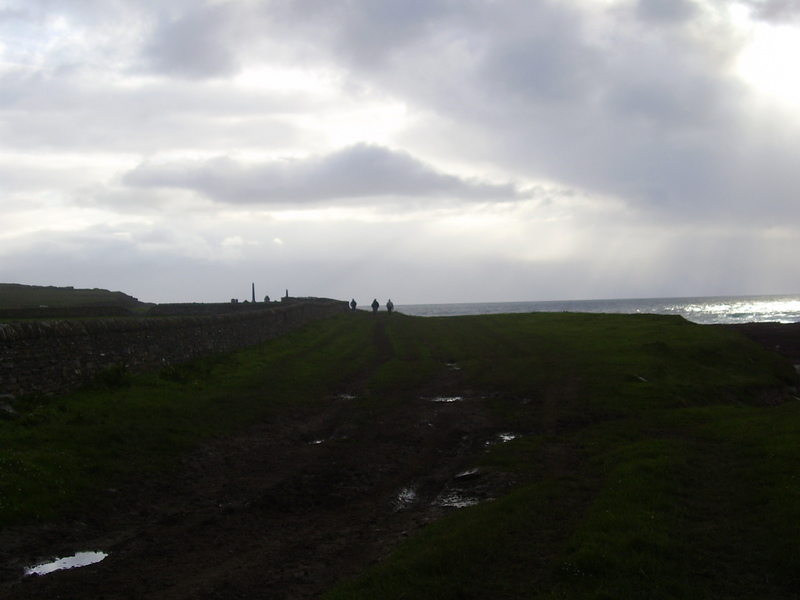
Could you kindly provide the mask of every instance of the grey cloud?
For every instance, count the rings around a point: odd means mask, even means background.
[[[275,0],[262,4],[256,13],[263,21],[260,25],[270,28],[270,34],[299,47],[304,56],[313,55],[316,60],[325,57],[329,47],[340,58],[367,69],[378,69],[397,60],[402,61],[404,49],[426,38],[438,35],[440,26],[455,13],[472,3],[449,0],[388,0],[377,2],[370,0],[334,0],[326,3],[315,0]],[[306,40],[313,40],[313,44],[306,44]]]
[[[756,18],[775,23],[796,22],[800,22],[800,4],[795,0],[749,0],[746,2],[753,10],[753,14]]]
[[[79,148],[93,152],[114,151],[151,153],[174,147],[218,146],[236,140],[236,147],[260,147],[268,140],[293,141],[299,133],[284,117],[285,115],[326,109],[322,101],[299,92],[251,91],[246,94],[233,94],[222,86],[206,85],[201,90],[186,81],[171,82],[167,87],[150,83],[127,87],[92,88],[86,82],[60,78],[28,77],[8,73],[0,76],[0,147],[45,149]]]
[[[123,184],[136,187],[168,187],[190,189],[221,202],[278,204],[348,200],[370,197],[457,197],[463,199],[514,199],[523,196],[512,184],[498,185],[464,179],[440,172],[408,154],[366,144],[358,144],[321,157],[246,165],[225,157],[204,161],[171,162],[162,164],[144,163],[123,177]]]
[[[752,159],[776,165],[786,145],[769,143],[754,156],[745,134],[750,130],[747,91],[724,73],[736,56],[737,43],[724,28],[718,30],[690,0],[642,0],[614,8],[597,28],[597,14],[575,3],[517,0],[494,2],[328,0],[275,0],[263,3],[175,4],[152,15],[156,25],[148,50],[154,69],[186,79],[184,85],[204,85],[195,79],[233,74],[239,62],[264,50],[263,39],[298,64],[335,68],[344,82],[377,88],[429,115],[434,126],[417,133],[417,143],[433,145],[467,158],[601,193],[624,195],[630,203],[687,216],[712,215],[745,190],[757,188],[758,172],[745,168]],[[4,119],[1,136],[28,145],[63,143],[157,151],[162,140],[173,140],[172,147],[211,146],[233,140],[237,147],[269,146],[280,127],[252,106],[269,98],[252,96],[241,113],[233,101],[225,107],[225,89],[198,88],[168,92],[145,89],[126,97],[96,96],[84,105],[82,93],[65,94],[51,87],[36,97],[60,99],[62,110]],[[326,194],[313,178],[329,182],[333,195],[359,197],[392,189],[409,194],[414,178],[398,180],[393,171],[377,182],[376,167],[360,173],[352,162],[343,166],[365,182],[341,181],[323,168],[334,156],[315,162],[247,167],[238,164],[197,166],[183,184],[228,201],[263,201],[262,194],[287,201],[318,201]],[[772,206],[786,202],[787,191],[798,182],[794,170],[773,170],[781,194],[768,200]],[[773,1],[752,4],[765,14],[792,14],[792,5]],[[62,108],[72,102],[78,112],[65,124]],[[438,173],[438,189],[457,186]],[[474,195],[475,185],[464,187],[464,196]],[[246,114],[255,121],[228,119]],[[432,175],[421,188],[428,194]],[[300,171],[310,170],[298,184]]]
[[[0,23],[8,21],[27,20],[31,15],[29,11],[21,7],[16,8],[0,7]]]
[[[690,19],[696,15],[699,9],[693,1],[689,0],[639,0],[636,4],[636,14],[642,19],[646,21],[658,23],[682,23]]]
[[[435,36],[437,32],[436,28],[440,19],[452,10],[452,3],[440,0],[407,0],[403,2],[372,2],[360,0],[348,4],[336,42],[350,60],[360,63],[369,68],[379,68],[394,60],[402,60],[402,54],[396,56],[395,52],[423,38]]]
[[[234,13],[228,4],[205,5],[159,24],[145,50],[145,55],[154,70],[167,75],[195,79],[226,76],[236,73],[239,66],[236,50],[233,46],[231,31]]]
[[[487,84],[495,100],[531,102],[556,102],[571,101],[583,95],[591,84],[595,73],[603,68],[603,57],[581,39],[579,31],[575,31],[576,23],[565,14],[554,14],[548,10],[529,17],[532,26],[525,33],[504,37],[503,41],[495,41],[484,53],[477,69],[473,74],[476,83],[481,81]]]
[[[436,35],[387,37],[382,53],[396,58],[379,64],[353,57],[373,52],[373,40],[353,36],[344,48],[332,34],[329,50],[358,75],[455,124],[448,128],[419,135],[452,152],[513,167],[520,172],[607,194],[622,195],[630,204],[679,219],[756,217],[785,208],[799,184],[797,170],[772,168],[780,192],[758,207],[742,194],[756,186],[762,175],[747,167],[753,160],[781,165],[780,156],[792,150],[789,141],[762,147],[772,158],[752,154],[751,135],[768,135],[752,131],[754,103],[745,87],[729,75],[741,42],[727,29],[686,0],[673,4],[655,0],[615,8],[600,25],[594,21],[596,14],[566,3],[510,1],[502,3],[439,4],[440,11],[426,16],[428,29]],[[345,10],[328,26],[349,32],[354,28]],[[773,11],[789,11],[784,5],[768,3]],[[482,144],[464,144],[469,139],[481,140]]]
[[[198,271],[208,272],[207,261],[181,256],[174,248],[168,249],[166,245],[154,251],[122,237],[114,235],[113,231],[102,228],[94,228],[80,232],[49,231],[44,235],[16,240],[17,247],[12,260],[4,261],[4,280],[35,284],[83,287],[99,287],[124,291],[146,301],[189,301],[205,292],[211,298],[219,302],[211,290],[199,290],[194,273]],[[223,269],[218,269],[216,282],[217,286],[226,276]]]
[[[741,84],[726,75],[737,56],[739,41],[690,0],[644,0],[610,9],[598,26],[596,13],[573,3],[528,0],[411,3],[392,0],[376,3],[361,0],[318,2],[302,0],[264,4],[260,13],[265,33],[307,58],[343,70],[345,78],[379,87],[425,112],[435,114],[441,127],[418,134],[421,141],[477,160],[510,167],[531,177],[541,177],[605,194],[623,195],[630,204],[683,219],[761,213],[741,195],[757,186],[758,174],[748,167],[748,161],[765,159],[751,154],[746,138],[751,117],[748,93]],[[784,206],[799,175],[790,169],[776,173],[780,195],[769,199],[769,211]],[[757,4],[763,14],[786,15],[794,12],[789,4],[773,1]],[[773,144],[768,147],[773,164],[787,148]],[[315,198],[307,183],[302,193],[294,186],[296,198]],[[338,182],[335,188],[363,196]],[[314,48],[304,43],[313,38]]]

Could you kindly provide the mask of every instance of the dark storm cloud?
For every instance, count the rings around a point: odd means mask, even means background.
[[[224,157],[203,161],[166,162],[162,164],[144,163],[124,176],[123,183],[135,187],[164,187],[190,189],[219,202],[277,204],[314,202],[371,197],[456,197],[460,199],[515,199],[523,196],[514,186],[489,184],[465,179],[437,171],[409,154],[367,144],[358,144],[325,156],[249,165]]]

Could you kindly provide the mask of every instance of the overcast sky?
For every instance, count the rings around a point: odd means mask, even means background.
[[[254,282],[258,298],[313,295],[368,302],[420,303],[800,293],[800,3],[792,0],[65,0],[0,0],[0,281],[120,290],[150,302],[247,300]]]

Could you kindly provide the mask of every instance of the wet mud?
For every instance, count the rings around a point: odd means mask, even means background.
[[[293,410],[271,422],[259,424],[244,434],[207,444],[184,456],[171,472],[104,492],[85,511],[59,522],[0,531],[0,595],[6,600],[22,598],[315,598],[342,579],[352,577],[388,555],[391,550],[421,527],[462,507],[496,497],[515,482],[509,474],[468,470],[476,455],[508,434],[494,421],[482,398],[443,403],[417,396],[383,414],[370,418],[353,394],[328,398],[322,411]],[[97,564],[41,575],[25,575],[25,568],[88,549],[109,555]]]

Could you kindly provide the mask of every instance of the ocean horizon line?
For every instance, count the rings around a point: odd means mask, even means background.
[[[772,298],[800,298],[800,292],[786,293],[748,294],[669,296],[652,296],[608,297],[564,299],[538,299],[516,300],[479,300],[444,302],[420,302],[394,303],[400,306],[460,305],[483,304],[551,303],[560,302],[609,302],[658,300],[662,301],[675,300],[693,300],[700,299],[709,300],[713,299]]]
[[[800,294],[769,294],[765,295],[668,297],[579,300],[478,302],[407,304],[395,302],[396,311],[413,316],[463,316],[468,315],[537,312],[583,312],[594,313],[679,315],[690,321],[702,324],[728,324],[754,322],[768,322],[791,323],[800,322]]]

